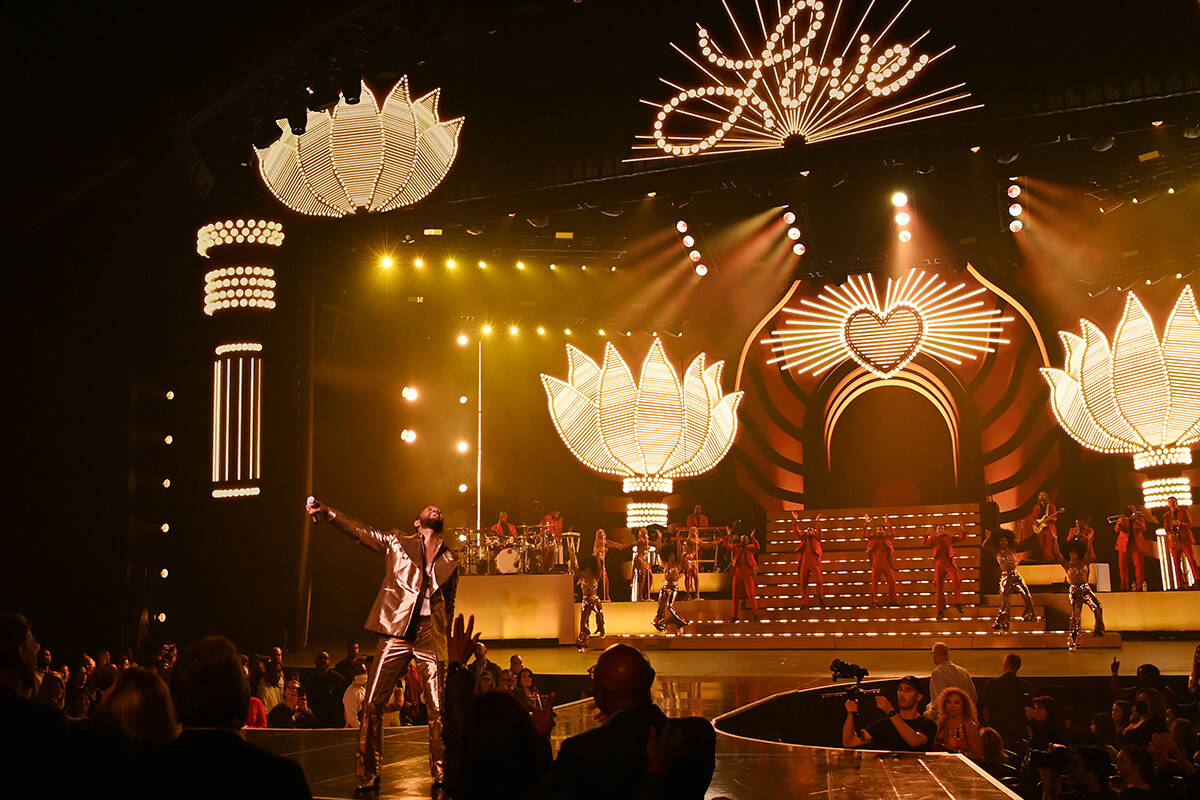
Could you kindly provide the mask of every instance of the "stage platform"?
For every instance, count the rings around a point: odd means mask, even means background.
[[[831,798],[882,797],[935,797],[968,800],[1007,800],[1016,797],[958,756],[939,754],[899,754],[790,745],[743,738],[718,731],[716,769],[707,797],[749,800],[760,798],[824,796]],[[349,730],[308,731],[256,730],[246,732],[250,742],[298,762],[304,769],[314,798],[353,798],[356,780],[353,771],[356,732]],[[713,719],[780,692],[828,684],[828,678],[801,680],[788,677],[723,677],[711,678],[661,677],[661,672],[654,691],[656,703],[670,716],[697,715]],[[431,783],[428,772],[426,727],[389,728],[385,733],[380,799],[388,800],[429,800]],[[588,700],[557,706],[557,724],[551,740],[556,753],[562,739],[595,726]]]

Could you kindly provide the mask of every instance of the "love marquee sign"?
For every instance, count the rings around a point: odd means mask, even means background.
[[[762,343],[770,346],[773,356],[766,362],[818,376],[850,358],[882,380],[895,376],[919,353],[958,365],[1008,341],[1001,338],[1004,323],[1013,321],[985,303],[983,287],[969,289],[966,283],[951,284],[937,274],[914,269],[897,279],[889,277],[881,299],[873,274],[850,276],[842,286],[826,285],[815,298],[802,298],[799,308],[784,308],[784,313],[789,315],[782,330],[775,330]]]

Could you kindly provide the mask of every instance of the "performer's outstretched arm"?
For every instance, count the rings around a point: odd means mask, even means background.
[[[306,511],[316,520],[322,519],[328,521],[334,526],[345,533],[360,544],[377,552],[385,552],[387,548],[387,537],[381,531],[318,501],[310,497],[310,502],[306,504]]]

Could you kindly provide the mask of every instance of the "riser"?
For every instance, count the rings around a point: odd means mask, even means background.
[[[823,534],[821,539],[822,549],[826,552],[835,552],[866,551],[868,539],[862,535],[832,538],[828,538]],[[789,531],[771,536],[760,551],[770,554],[776,553],[793,552],[800,540]],[[896,552],[930,552],[931,546],[924,543],[924,535],[916,536],[898,536],[892,538]],[[982,543],[976,534],[968,532],[967,538],[954,543],[956,553],[960,550],[978,550]]]
[[[765,601],[775,605],[800,606],[804,600],[799,587],[792,589],[771,587],[774,591],[759,591],[757,594],[760,605]],[[826,603],[832,605],[853,605],[870,604],[872,596],[868,586],[861,591],[834,591],[827,587],[824,596]],[[897,602],[908,605],[936,604],[937,593],[932,590],[926,591],[901,591],[897,593]],[[963,602],[978,603],[978,588],[971,589],[964,581],[961,597]],[[808,599],[811,603],[817,595],[815,589],[811,585]],[[946,591],[947,603],[956,599],[953,593]],[[880,592],[880,603],[887,599],[887,592]]]
[[[739,632],[745,634],[771,634],[778,636],[784,633],[800,634],[805,633],[846,634],[853,633],[866,635],[905,634],[915,631],[942,631],[963,634],[986,634],[992,631],[991,619],[964,618],[954,619],[909,621],[895,620],[872,620],[861,622],[842,621],[756,622],[729,622],[695,621],[684,629],[689,633],[706,634]],[[1012,620],[1010,626],[1012,633],[1045,631],[1044,621],[1026,622],[1017,617]]]
[[[870,559],[864,554],[851,554],[837,554],[833,557],[824,557],[821,562],[822,569],[870,569]],[[797,570],[798,555],[793,553],[763,554],[757,559],[760,572],[778,565],[787,570]],[[934,559],[929,555],[907,555],[901,554],[893,557],[893,565],[898,569],[926,569],[932,572],[935,565]],[[967,567],[979,567],[981,562],[978,554],[957,553],[954,563],[961,569]]]
[[[957,634],[917,633],[890,636],[818,636],[809,634],[796,636],[722,636],[700,635],[615,637],[590,639],[588,647],[593,650],[602,650],[613,643],[624,642],[643,650],[820,650],[830,651],[863,650],[928,650],[935,642],[943,642],[955,649],[990,649],[1005,650],[1028,649],[1065,649],[1066,635],[1064,631],[1042,633],[961,635]],[[1079,649],[1106,648],[1120,648],[1122,639],[1118,634],[1107,634],[1103,637],[1079,636]]]
[[[823,575],[823,584],[827,591],[857,592],[860,588],[869,592],[871,585],[869,577],[864,580],[862,575],[847,575],[831,579]],[[772,580],[757,582],[756,587],[761,594],[783,593],[783,590],[800,590],[801,584],[798,575],[787,576],[772,576]],[[910,576],[895,581],[898,592],[918,590],[931,590],[936,588],[933,580],[921,576],[915,577]],[[978,591],[980,581],[975,577],[963,576],[959,583],[965,592],[969,586]],[[876,587],[881,591],[890,591],[890,583],[880,580]],[[811,578],[808,583],[811,590],[816,581]]]
[[[831,621],[844,620],[848,621],[931,620],[936,619],[936,610],[934,606],[906,607],[893,607],[881,606],[848,609],[836,608],[809,607],[802,609],[779,610],[767,612],[760,607],[760,617],[773,620],[794,619]],[[946,614],[953,618],[970,618],[991,619],[999,609],[964,605],[964,611],[961,615],[952,606]],[[730,607],[728,603],[716,611],[707,610],[691,616],[696,620],[724,619],[728,617]],[[1041,606],[1035,606],[1038,616],[1043,617],[1046,610]]]

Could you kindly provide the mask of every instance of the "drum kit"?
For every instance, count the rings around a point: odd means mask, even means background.
[[[466,574],[489,575],[575,573],[580,537],[579,532],[565,531],[557,538],[542,525],[514,525],[516,536],[504,537],[489,529],[483,530],[460,528],[454,530],[452,540],[457,542],[456,550],[463,563]]]

